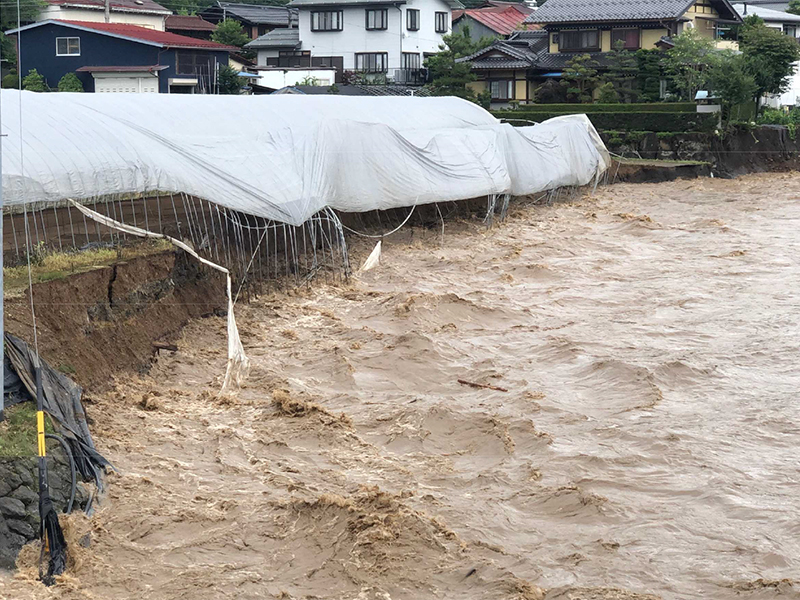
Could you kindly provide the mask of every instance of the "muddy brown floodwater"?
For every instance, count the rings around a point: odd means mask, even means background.
[[[800,175],[770,174],[727,181],[714,179],[606,187],[592,197],[547,207],[518,204],[507,221],[488,231],[475,223],[447,225],[442,247],[435,231],[385,244],[383,265],[344,286],[318,286],[236,307],[245,346],[254,364],[247,385],[235,399],[215,400],[224,361],[225,330],[221,318],[190,324],[174,356],[162,356],[148,377],[124,380],[89,406],[98,443],[118,467],[105,508],[91,522],[71,521],[72,538],[92,533],[88,549],[73,544],[75,565],[54,591],[30,581],[30,571],[0,578],[2,598],[192,599],[247,598],[402,599],[575,599],[800,598],[800,403]],[[508,391],[463,386],[459,379]]]

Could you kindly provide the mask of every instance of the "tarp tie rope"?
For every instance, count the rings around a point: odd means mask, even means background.
[[[225,274],[227,281],[226,290],[228,307],[227,316],[228,356],[226,372],[220,394],[224,394],[239,388],[246,377],[249,366],[249,362],[242,345],[235,319],[232,292],[232,282],[230,272],[227,268],[201,257],[187,244],[179,240],[163,234],[151,232],[137,227],[125,224],[103,215],[69,198],[70,203],[85,215],[101,224],[135,236],[156,239],[164,239],[193,256],[202,263]]]

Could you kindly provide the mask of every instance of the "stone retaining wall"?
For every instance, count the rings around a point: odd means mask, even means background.
[[[0,568],[13,568],[19,550],[28,542],[38,538],[39,521],[38,506],[38,460],[35,456],[22,458],[0,458]],[[63,450],[52,440],[48,440],[48,469],[51,497],[58,513],[64,510],[70,497],[71,485],[70,468]],[[86,505],[89,495],[78,474],[78,483],[73,510],[80,510]]]

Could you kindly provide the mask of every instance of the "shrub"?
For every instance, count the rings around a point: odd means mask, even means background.
[[[567,93],[565,88],[557,81],[551,79],[536,88],[534,95],[536,102],[544,104],[556,104],[565,103],[567,100]]]
[[[544,112],[565,114],[599,112],[653,112],[676,113],[696,113],[696,104],[692,102],[685,103],[675,102],[663,103],[635,103],[627,104],[621,103],[571,104],[567,103],[557,104],[528,104],[520,106],[518,113]]]
[[[47,92],[49,89],[44,78],[36,69],[32,69],[22,80],[23,88],[25,90],[37,92]]]
[[[0,86],[4,89],[19,89],[19,80],[17,72],[15,70],[11,70],[7,75],[3,77]]]
[[[491,101],[491,93],[489,90],[485,90],[477,94],[476,100],[479,105],[488,111],[490,109]]]
[[[586,112],[587,116],[598,130],[671,132],[684,131],[713,132],[717,126],[718,120],[718,115],[713,113],[677,113],[655,112]],[[528,113],[521,111],[495,111],[491,114],[498,118],[517,119],[525,119],[540,122],[558,116],[571,113],[559,112],[534,112]],[[580,114],[579,110],[570,114]]]
[[[619,96],[612,82],[607,82],[599,87],[597,91],[597,96],[600,103],[619,103]]]
[[[66,73],[58,83],[57,88],[59,92],[84,92],[83,85],[75,73]]]

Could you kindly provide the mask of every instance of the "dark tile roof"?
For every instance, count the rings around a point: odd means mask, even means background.
[[[271,31],[266,34],[261,36],[244,46],[252,49],[265,48],[296,48],[300,46],[299,30],[296,28],[279,28]]]
[[[695,0],[549,0],[546,4],[525,19],[525,23],[553,24],[560,23],[652,20],[673,20],[681,17],[694,4]],[[708,0],[716,7],[722,18],[738,20],[738,16],[727,0]]]
[[[217,2],[216,4],[199,12],[200,16],[214,22],[220,21],[225,17],[230,16],[238,20],[255,25],[268,25],[280,27],[288,27],[290,22],[295,23],[297,19],[297,11],[283,6],[259,5],[225,2]]]
[[[570,61],[577,55],[581,55],[585,53],[544,53],[539,55],[534,67],[544,69],[564,69]],[[608,67],[611,63],[610,57],[611,53],[587,53],[600,67]]]
[[[152,13],[171,14],[170,10],[152,0],[141,0],[138,2],[135,0],[110,0],[110,7],[111,11],[118,12],[143,13]],[[104,6],[104,0],[46,0],[48,4],[55,5],[68,5],[72,8],[77,8],[86,7],[95,8]]]
[[[531,67],[531,61],[527,60],[511,59],[506,59],[498,57],[486,57],[488,58],[477,59],[472,62],[472,70],[519,69],[527,69]]]
[[[166,18],[165,25],[166,30],[199,31],[215,31],[216,25],[205,20],[198,16],[178,15],[171,15]]]
[[[471,62],[473,69],[478,70],[505,69],[535,69],[551,71],[563,69],[577,55],[573,53],[548,53],[547,32],[542,32],[535,36],[527,31],[525,36],[515,36],[506,40],[496,41],[490,46],[472,55],[457,60],[457,62]],[[600,68],[609,66],[611,53],[588,53]]]

